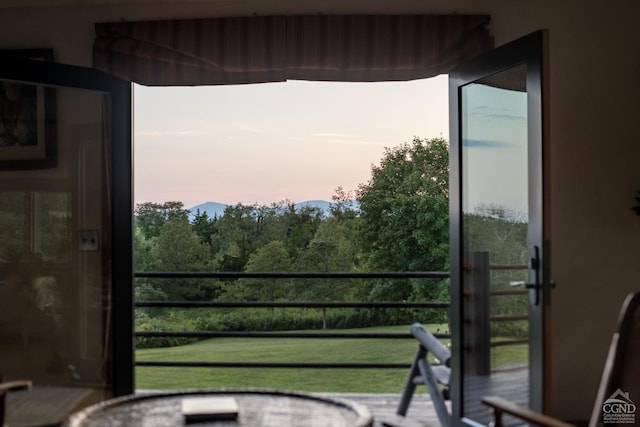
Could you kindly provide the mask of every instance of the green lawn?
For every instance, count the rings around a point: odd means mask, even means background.
[[[142,349],[136,351],[136,360],[141,361],[252,362],[338,362],[411,363],[417,348],[417,341],[409,339],[342,339],[338,338],[316,339],[244,338],[215,338],[188,345],[168,348]],[[318,392],[400,393],[404,387],[407,371],[403,369],[293,369],[271,368],[172,368],[136,367],[136,389],[232,388],[268,388]],[[408,332],[410,327],[404,326],[366,328],[352,331],[365,333],[376,332]],[[447,328],[442,325],[428,325],[431,330]],[[519,351],[509,355],[509,360],[520,357]]]

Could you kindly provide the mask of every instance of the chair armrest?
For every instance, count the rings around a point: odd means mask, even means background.
[[[5,416],[5,404],[8,391],[26,390],[31,388],[33,382],[26,380],[18,380],[14,381],[0,382],[0,426],[4,426]]]
[[[494,426],[499,427],[503,426],[501,418],[502,414],[505,413],[540,426],[559,427],[574,427],[572,424],[566,423],[557,419],[521,406],[502,398],[501,397],[484,397],[481,402],[492,408],[494,412]]]
[[[9,381],[0,383],[0,394],[3,394],[9,391],[20,390],[25,390],[30,389],[32,385],[31,381],[23,380],[18,380],[14,381]]]

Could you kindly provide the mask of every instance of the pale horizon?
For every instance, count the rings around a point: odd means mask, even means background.
[[[157,88],[136,85],[134,91],[134,203],[180,201],[187,209],[209,201],[231,205],[269,205],[287,200],[295,203],[316,200],[331,201],[337,186],[351,192],[369,179],[372,164],[379,165],[385,149],[413,140],[414,136],[422,138],[448,137],[448,106],[447,75],[427,79],[405,82],[363,83],[309,82],[296,81],[249,85]]]

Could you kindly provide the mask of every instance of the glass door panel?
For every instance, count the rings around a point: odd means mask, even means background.
[[[71,411],[115,395],[116,371],[114,338],[114,270],[120,268],[114,257],[114,200],[121,191],[114,191],[112,164],[114,153],[113,135],[120,135],[113,121],[113,96],[111,90],[89,90],[86,86],[91,79],[83,80],[85,87],[77,88],[19,80],[16,76],[5,77],[0,67],[1,103],[4,107],[28,104],[33,107],[22,126],[12,126],[11,135],[29,131],[29,138],[3,136],[14,118],[4,115],[0,127],[0,340],[2,347],[0,358],[0,374],[7,380],[27,379],[33,382],[32,391],[8,394],[6,421],[9,425],[47,425],[60,423]],[[76,71],[93,76],[94,71],[53,64],[33,64],[24,62],[23,72],[42,65],[53,73],[63,68],[67,78]],[[18,89],[18,98],[10,97],[5,89],[10,86]],[[130,148],[130,140],[118,142]],[[131,166],[125,162],[121,165],[124,171]],[[122,284],[130,288],[131,282]]]
[[[527,92],[501,87],[494,83],[526,75],[523,65],[495,75],[489,79],[476,81],[462,88],[462,218],[463,226],[462,237],[467,274],[463,275],[463,286],[468,297],[466,301],[467,337],[465,341],[465,372],[464,389],[466,416],[488,425],[486,409],[479,405],[478,396],[501,394],[500,385],[508,386],[510,399],[528,407],[528,313],[527,292],[522,285],[528,280],[528,247],[527,243],[528,195]]]
[[[543,178],[542,68],[543,30],[500,47],[459,67],[450,74],[451,142],[450,216],[452,304],[452,402],[454,423],[458,425],[490,424],[489,411],[481,402],[483,396],[499,396],[529,408],[542,411],[544,402],[544,354],[545,306],[549,302],[542,284],[549,283],[550,265],[545,250],[549,236],[544,207]],[[505,416],[505,425],[516,422]]]

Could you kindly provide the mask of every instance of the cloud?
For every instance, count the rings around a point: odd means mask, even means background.
[[[307,142],[313,144],[326,144],[349,145],[362,145],[385,146],[386,143],[364,139],[360,136],[352,135],[346,135],[326,133],[321,134],[312,134],[308,136],[295,136],[287,137],[286,140]]]
[[[270,129],[258,126],[254,123],[246,121],[239,120],[235,120],[228,123],[226,127],[228,130],[236,132],[241,132],[255,134],[263,134],[272,133],[272,130]],[[221,128],[221,126],[217,126]]]
[[[505,113],[495,113],[493,114],[485,115],[484,117],[488,119],[492,119],[498,121],[526,121],[526,117],[522,115],[509,114]]]
[[[514,113],[513,110],[504,108],[497,109],[493,106],[487,105],[481,105],[473,108],[471,114],[476,117],[480,117],[485,120],[506,121],[526,121],[526,116],[523,114]]]
[[[346,138],[350,139],[355,138],[359,138],[359,136],[350,134],[332,133],[315,133],[310,136],[315,137],[326,138],[324,137],[333,138]]]
[[[512,144],[507,142],[492,140],[467,139],[466,139],[463,139],[463,146],[473,148],[503,148],[512,146]]]
[[[140,131],[135,131],[135,136],[139,137],[150,136],[156,137],[173,136],[192,136],[205,135],[206,133],[202,131],[194,130],[163,131],[151,130],[148,131],[142,130]]]

